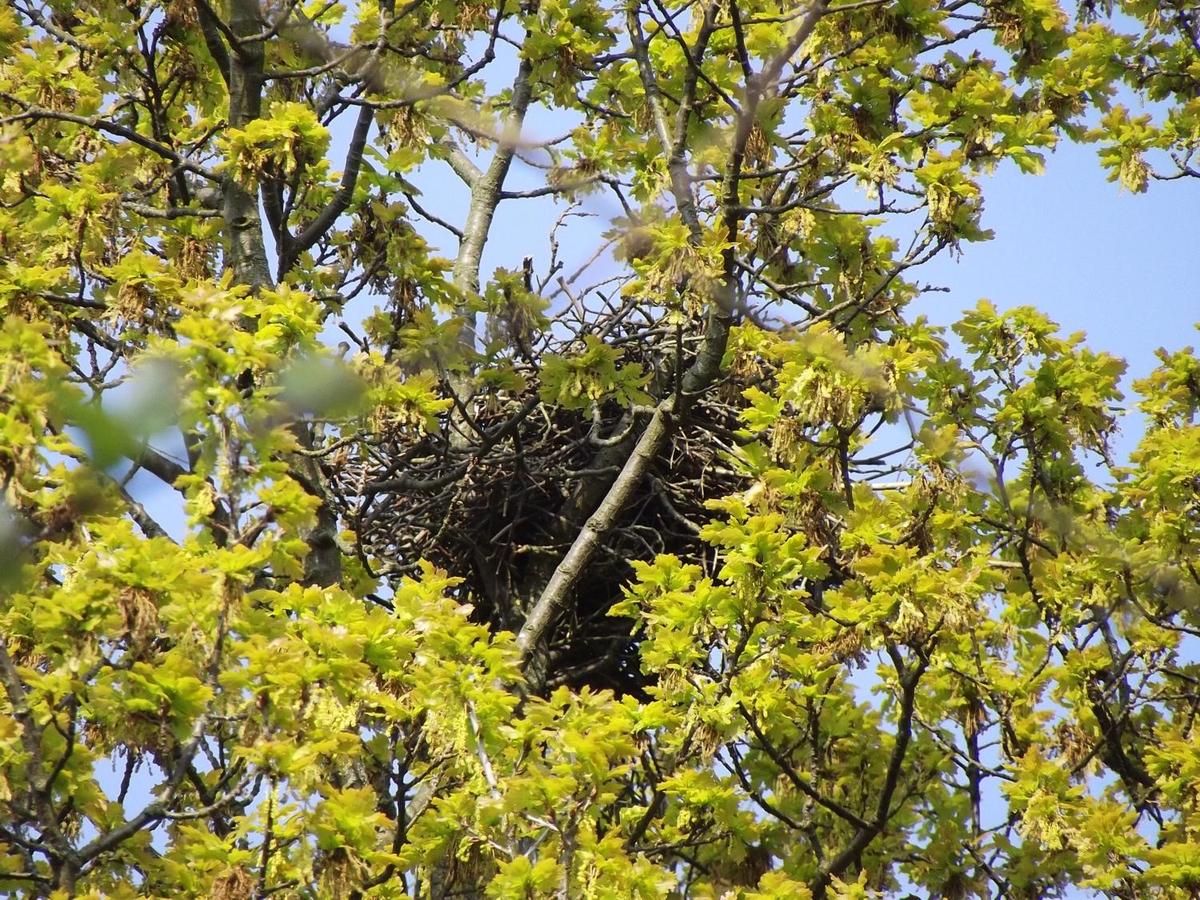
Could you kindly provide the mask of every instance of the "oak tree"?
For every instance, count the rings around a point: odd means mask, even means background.
[[[1175,349],[1132,391],[1148,425],[1129,461],[1113,457],[1125,365],[1027,306],[1003,312],[980,302],[948,334],[907,310],[925,292],[920,265],[989,237],[981,190],[997,165],[1036,174],[1058,140],[1090,141],[1124,189],[1200,175],[1200,19],[1189,0],[841,0],[358,0],[4,0],[0,31],[0,889],[33,896],[425,897],[1046,897],[1074,887],[1116,897],[1193,897],[1199,888],[1200,359]]]

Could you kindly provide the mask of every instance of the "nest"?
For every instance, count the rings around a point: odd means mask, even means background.
[[[462,598],[473,606],[475,618],[495,629],[519,630],[528,609],[614,480],[650,415],[607,403],[588,414],[542,403],[533,387],[527,393],[492,396],[475,410],[473,429],[449,427],[425,436],[386,435],[360,445],[354,456],[329,471],[339,489],[342,515],[357,535],[358,553],[374,575],[401,575],[413,571],[418,560],[427,560],[461,579]],[[722,401],[716,391],[697,402],[677,421],[668,445],[651,466],[638,495],[593,558],[554,634],[546,687],[586,685],[640,695],[645,687],[632,622],[608,614],[634,572],[630,563],[665,553],[713,564],[711,549],[698,538],[699,527],[710,517],[705,502],[746,487],[724,457],[738,427],[736,406]],[[666,339],[626,341],[625,360],[638,362],[661,381],[673,378],[675,343]],[[660,396],[670,390],[670,380],[650,387]]]

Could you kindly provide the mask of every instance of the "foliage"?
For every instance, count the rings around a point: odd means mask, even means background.
[[[1125,365],[1031,309],[977,305],[948,334],[909,312],[922,262],[985,238],[984,175],[1006,161],[1031,174],[1061,137],[1096,142],[1100,161],[1127,190],[1200,174],[1200,17],[1185,0],[840,3],[365,0],[351,5],[192,0],[11,0],[0,20],[0,889],[33,896],[750,898],[1051,896],[1076,887],[1119,897],[1194,897],[1200,885],[1197,640],[1200,636],[1200,359],[1175,349],[1132,391],[1148,425],[1128,463],[1114,457]],[[528,231],[545,222],[546,247],[481,275],[502,210],[515,205]]]

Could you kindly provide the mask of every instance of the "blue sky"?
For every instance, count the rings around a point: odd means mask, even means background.
[[[1200,262],[1200,178],[1152,183],[1146,194],[1134,195],[1107,181],[1092,148],[1064,142],[1047,160],[1046,173],[1037,177],[1023,176],[1013,167],[1004,167],[982,184],[986,201],[984,221],[996,234],[992,241],[964,246],[961,259],[939,256],[923,269],[918,279],[950,288],[950,293],[925,295],[911,309],[943,325],[953,321],[957,314],[985,297],[1003,309],[1021,305],[1036,306],[1061,325],[1064,332],[1085,331],[1091,347],[1121,356],[1130,363],[1125,383],[1148,374],[1155,367],[1154,351],[1161,346],[1174,350],[1200,341],[1193,324],[1200,320],[1197,266]],[[1142,425],[1134,415],[1123,424],[1123,438],[1115,449],[1123,456],[1132,449]]]

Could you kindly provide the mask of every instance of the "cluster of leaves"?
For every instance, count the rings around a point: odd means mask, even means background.
[[[974,308],[955,326],[959,355],[939,330],[903,311],[921,290],[907,274],[934,255],[985,237],[982,174],[1007,160],[1029,173],[1062,135],[1099,142],[1101,163],[1134,192],[1152,179],[1196,176],[1200,19],[1185,0],[1085,3],[1071,15],[1055,0],[858,2],[480,2],[364,0],[356,5],[15,0],[0,7],[0,771],[0,889],[40,896],[371,896],[852,898],[909,889],[933,896],[1045,896],[1077,886],[1117,897],[1191,897],[1200,888],[1197,741],[1200,617],[1200,361],[1190,348],[1169,352],[1135,390],[1148,427],[1127,466],[1112,457],[1124,367],[1031,309]],[[548,256],[481,276],[481,261],[498,208],[552,198],[572,205],[548,229]],[[468,209],[434,202],[414,183],[442,170],[463,183]],[[537,112],[569,122],[566,137],[539,143],[525,132]],[[1121,84],[1160,104],[1148,117],[1111,103]],[[610,198],[605,245],[585,247],[580,221],[604,212]],[[431,235],[444,231],[457,249],[445,260]]]

